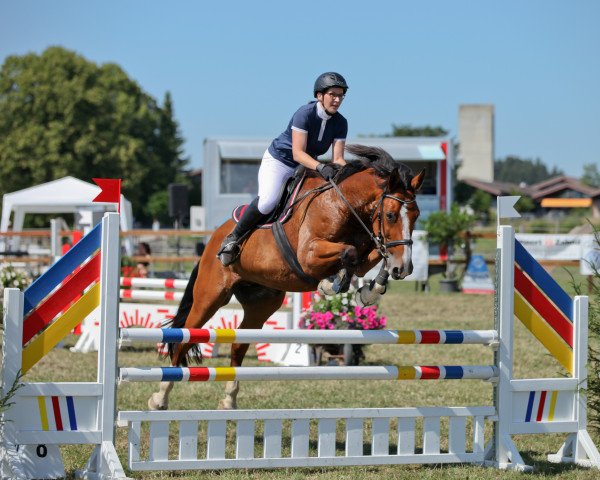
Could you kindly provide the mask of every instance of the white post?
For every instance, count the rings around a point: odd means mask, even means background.
[[[53,264],[60,258],[62,253],[61,249],[60,238],[60,232],[59,223],[57,219],[51,219],[50,223],[51,225],[51,253]]]
[[[24,304],[24,295],[19,289],[13,288],[7,288],[4,292],[4,328],[2,366],[2,374],[1,391],[2,395],[6,395],[16,380],[22,365],[22,344],[23,332],[22,319]],[[8,409],[3,416],[5,422],[2,426],[2,438],[13,445],[17,444],[14,437],[15,425],[11,417],[11,409]]]
[[[512,420],[512,390],[511,383],[513,371],[514,307],[514,229],[508,225],[498,227],[496,270],[497,288],[495,309],[496,321],[496,328],[499,334],[499,344],[495,359],[499,374],[498,383],[495,390],[494,400],[498,418],[494,430],[494,463],[500,468],[508,468],[522,470],[528,470],[532,468],[525,465],[510,436],[510,428]]]
[[[98,357],[98,381],[103,387],[103,394],[99,411],[98,426],[102,433],[102,444],[97,446],[86,469],[85,474],[93,472],[99,475],[112,475],[107,478],[126,478],[114,446],[116,422],[117,355],[120,261],[119,214],[115,213],[107,213],[102,220],[101,267],[101,289],[100,322],[101,329],[100,346]]]

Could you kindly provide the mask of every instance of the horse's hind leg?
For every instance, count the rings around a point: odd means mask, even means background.
[[[172,326],[176,328],[200,328],[215,315],[218,309],[228,303],[232,295],[231,290],[216,282],[210,283],[205,280],[208,275],[203,278],[198,277],[193,286],[193,299],[186,299],[192,302],[188,312],[184,311],[178,312],[173,321]],[[169,395],[175,383],[171,381],[160,382],[159,391],[152,394],[148,401],[148,407],[152,410],[167,410],[169,401]],[[187,365],[186,354],[194,345],[188,344],[179,344],[174,346],[171,355],[171,366]],[[181,302],[180,311],[186,300],[185,296],[189,294],[187,289]]]
[[[249,284],[245,284],[235,289],[235,295],[242,304],[244,311],[244,317],[239,329],[260,329],[273,313],[279,309],[285,297],[285,292],[270,289],[256,285]],[[237,409],[237,395],[239,391],[239,382],[235,380],[226,382],[225,394],[227,395],[219,403],[219,409]],[[241,366],[250,344],[244,344],[234,343],[231,347],[231,358],[230,367],[236,367]]]

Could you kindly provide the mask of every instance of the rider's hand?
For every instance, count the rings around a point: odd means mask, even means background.
[[[322,178],[328,181],[335,176],[340,167],[338,164],[330,163],[320,163],[316,168],[316,170]]]

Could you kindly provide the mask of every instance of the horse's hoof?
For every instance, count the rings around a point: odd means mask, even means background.
[[[220,399],[218,406],[218,410],[236,410],[237,406],[236,402],[231,400],[232,399],[222,399],[221,401]]]
[[[157,393],[153,393],[155,394],[152,394],[148,401],[148,408],[153,411],[163,410],[167,410],[168,406],[168,404],[158,401],[157,402],[156,396],[157,398]]]
[[[334,291],[333,286],[333,282],[329,279],[324,279],[319,282],[318,287],[318,293],[322,296],[330,296],[335,295],[336,292]]]

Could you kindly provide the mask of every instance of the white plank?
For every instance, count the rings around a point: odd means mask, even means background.
[[[380,456],[381,455],[389,455],[389,432],[390,418],[376,418],[372,420],[372,455]]]
[[[226,421],[220,420],[215,421],[209,421],[207,429],[207,459],[225,459],[226,435]]]
[[[137,421],[130,423],[128,435],[129,447],[129,458],[130,462],[136,462],[140,460],[140,442],[141,426],[141,422]]]
[[[254,458],[254,444],[255,424],[254,420],[241,420],[237,422],[236,435],[236,458],[241,459],[250,459]]]
[[[264,420],[264,458],[281,458],[282,438],[282,420]]]
[[[318,457],[335,457],[336,453],[336,419],[321,419],[318,423]]]
[[[427,455],[432,454],[440,454],[440,417],[425,417],[423,420],[423,453]]]
[[[198,434],[198,422],[194,421],[182,421],[179,426],[179,459],[184,460],[192,460],[197,458]]]
[[[169,422],[161,421],[156,422],[150,422],[150,428],[149,435],[150,433],[149,448],[149,460],[168,460],[169,434]]]
[[[484,425],[485,418],[481,416],[474,417],[473,426],[474,434],[473,443],[473,453],[480,454],[484,452],[485,446],[484,433],[485,423]]]
[[[449,417],[449,453],[465,453],[466,449],[466,417]]]
[[[347,457],[356,456],[363,456],[363,433],[364,423],[362,419],[346,419],[346,435],[345,454]]]
[[[310,424],[308,419],[298,419],[292,421],[292,427],[291,431],[292,439],[291,458],[301,457],[308,457],[309,449],[309,430]]]
[[[398,418],[398,455],[413,455],[415,452],[415,418]]]

